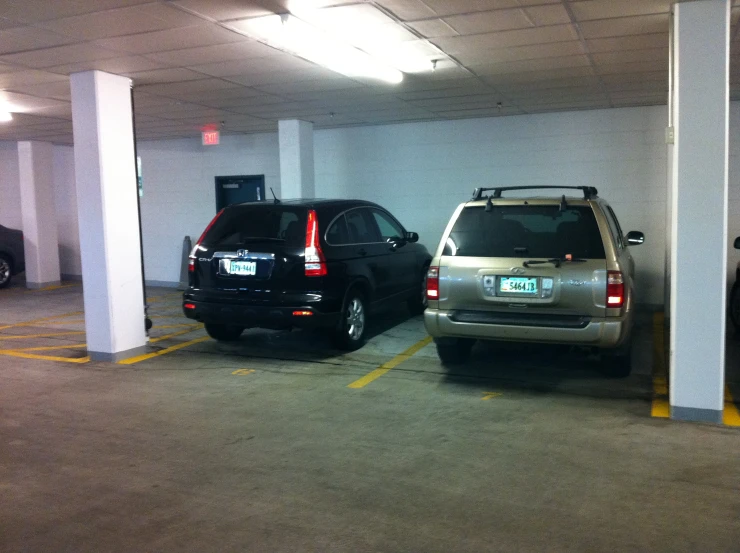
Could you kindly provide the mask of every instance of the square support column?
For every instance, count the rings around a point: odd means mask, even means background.
[[[143,353],[146,345],[145,319],[139,231],[130,79],[98,71],[71,74],[75,170],[88,353],[93,360],[115,361]]]
[[[313,123],[297,120],[281,120],[279,124],[279,146],[280,168],[281,197],[285,199],[306,198],[312,198],[315,194],[315,185],[313,131]]]
[[[675,80],[674,112],[675,138],[671,194],[672,207],[671,226],[671,287],[670,392],[671,418],[722,423],[724,392],[727,266],[729,71],[730,0],[699,0],[675,5],[674,32]]]
[[[51,143],[23,141],[18,143],[19,174],[26,269],[26,288],[37,289],[60,283],[60,275],[58,234],[55,204],[55,195],[53,177],[53,147]]]

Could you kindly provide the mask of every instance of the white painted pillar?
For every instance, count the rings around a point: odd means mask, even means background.
[[[279,146],[280,168],[281,197],[285,199],[306,198],[311,198],[315,196],[314,170],[313,123],[297,120],[281,120],[279,124]]]
[[[88,354],[94,360],[114,361],[142,353],[146,344],[145,321],[137,203],[137,185],[135,169],[130,79],[98,71],[87,71],[71,75],[75,170]]]
[[[730,0],[700,0],[675,5],[674,31],[675,43],[675,101],[674,106],[675,142],[672,178],[671,332],[670,395],[671,417],[677,419],[722,422],[725,354],[728,179],[729,44]]]
[[[59,246],[55,202],[53,172],[53,147],[50,142],[18,142],[19,175],[26,270],[26,287],[36,289],[60,283]]]

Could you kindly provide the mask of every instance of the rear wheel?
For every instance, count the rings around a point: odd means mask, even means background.
[[[455,365],[463,363],[469,359],[473,347],[475,343],[475,339],[451,338],[440,338],[435,341],[437,349],[438,355],[443,365]]]
[[[366,325],[366,309],[364,296],[357,290],[350,290],[345,300],[342,312],[342,316],[338,326],[334,334],[334,341],[337,347],[344,350],[353,351],[360,348],[364,344]]]
[[[408,306],[409,310],[412,315],[419,315],[424,313],[428,305],[427,292],[427,277],[428,267],[425,266],[420,280],[419,290],[415,294],[408,302]]]
[[[602,354],[603,373],[613,378],[624,378],[630,375],[632,367],[631,341],[626,344],[613,353],[606,354]]]
[[[9,286],[11,280],[12,272],[12,264],[10,259],[4,254],[0,254],[0,288],[4,288]]]
[[[240,337],[244,330],[244,328],[239,326],[222,324],[205,324],[205,329],[209,336],[219,341],[235,341]]]
[[[729,313],[731,321],[736,331],[740,332],[740,284],[735,283],[731,290],[729,304]]]

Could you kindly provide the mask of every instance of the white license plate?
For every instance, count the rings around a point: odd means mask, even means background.
[[[255,276],[256,274],[257,266],[256,262],[252,261],[231,261],[229,272],[230,274],[244,276]]]
[[[536,295],[538,293],[537,278],[515,277],[500,277],[500,292],[506,294]]]

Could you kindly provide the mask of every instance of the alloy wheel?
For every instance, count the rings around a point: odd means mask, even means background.
[[[347,331],[350,338],[355,341],[360,339],[363,335],[365,324],[365,318],[364,307],[361,300],[355,296],[350,302],[347,309]]]

